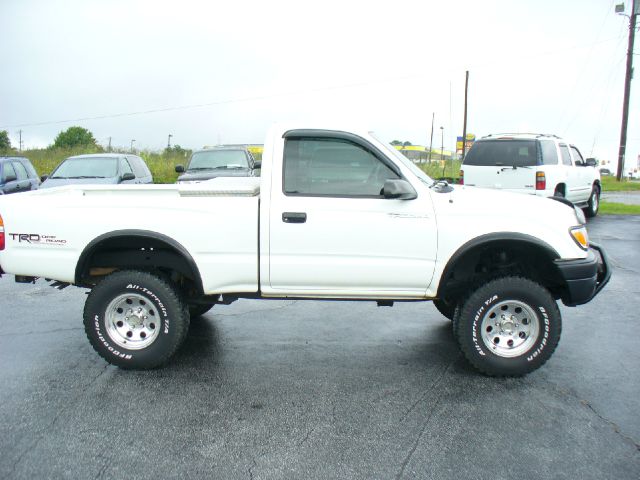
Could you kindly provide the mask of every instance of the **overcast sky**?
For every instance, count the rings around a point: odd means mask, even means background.
[[[74,124],[89,128],[100,143],[127,147],[134,138],[138,148],[161,149],[172,133],[172,143],[191,148],[218,143],[262,143],[265,132],[273,122],[350,122],[375,130],[388,140],[398,139],[428,145],[433,111],[435,116],[434,146],[440,147],[442,125],[446,150],[454,148],[456,135],[462,135],[465,70],[470,70],[468,132],[478,134],[525,131],[555,133],[576,144],[585,155],[615,161],[619,141],[628,31],[628,19],[613,12],[617,0],[564,0],[348,1],[199,1],[85,0],[0,0],[0,39],[3,67],[0,77],[0,130],[7,129],[15,146],[21,129],[26,148],[50,145],[57,133]],[[640,151],[640,94],[636,80],[632,89],[627,162],[635,164]]]

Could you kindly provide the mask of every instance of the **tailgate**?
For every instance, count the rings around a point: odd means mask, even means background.
[[[491,166],[483,166],[463,165],[462,169],[464,172],[464,185],[488,188],[503,189],[534,194],[535,192],[536,169],[532,167]]]

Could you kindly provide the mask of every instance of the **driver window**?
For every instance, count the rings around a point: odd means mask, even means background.
[[[286,139],[284,155],[284,193],[288,195],[371,197],[380,197],[386,179],[396,179],[400,177],[366,148],[346,140],[325,138]]]
[[[127,159],[126,158],[122,158],[124,159],[121,159],[121,174],[130,173],[134,174],[133,173],[133,171]]]
[[[12,176],[17,179],[17,176],[15,171],[11,162],[6,162],[4,165],[2,178],[4,182],[6,182],[8,177]]]
[[[578,165],[585,165],[585,162],[583,158],[577,148],[572,146],[571,149],[575,164]]]

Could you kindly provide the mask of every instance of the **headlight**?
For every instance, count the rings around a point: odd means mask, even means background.
[[[577,227],[572,227],[569,231],[573,239],[582,249],[587,250],[589,246],[588,234],[585,226],[584,225]]]
[[[586,222],[586,218],[584,213],[583,210],[575,206],[574,207],[574,208],[578,222],[582,225],[584,225],[588,222]]]

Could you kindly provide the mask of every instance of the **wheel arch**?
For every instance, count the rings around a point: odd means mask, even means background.
[[[123,268],[164,269],[177,272],[192,282],[198,293],[203,294],[202,279],[197,265],[192,256],[184,246],[175,240],[161,233],[144,230],[129,229],[110,232],[99,236],[94,239],[85,247],[80,256],[76,266],[74,278],[77,285],[85,285],[90,284],[91,268],[99,267],[119,269]]]
[[[474,279],[478,281],[483,278],[489,278],[500,276],[500,271],[477,272],[477,267],[484,260],[483,255],[490,255],[497,254],[503,257],[505,272],[511,273],[510,267],[517,266],[527,263],[535,265],[536,271],[533,277],[540,276],[545,279],[545,286],[551,290],[556,290],[562,287],[562,279],[554,261],[560,258],[558,252],[547,243],[535,237],[520,233],[504,232],[483,235],[470,240],[457,249],[447,262],[440,280],[437,293],[437,298],[443,298],[447,296],[447,289],[451,287],[452,283],[468,283]],[[539,259],[542,263],[534,263]]]

